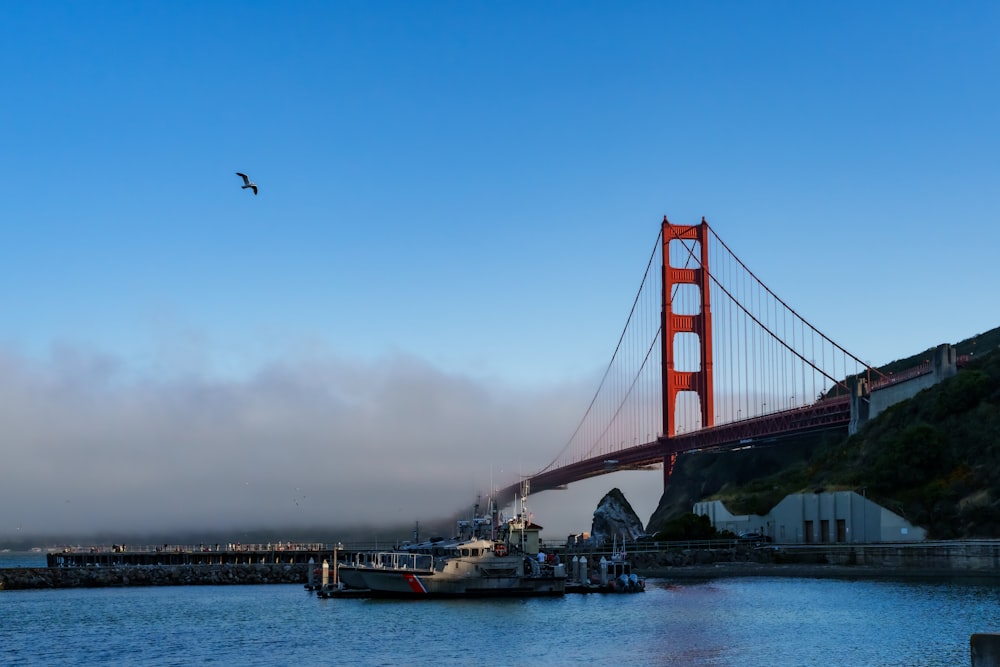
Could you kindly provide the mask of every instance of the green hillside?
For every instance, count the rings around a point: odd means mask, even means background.
[[[680,458],[669,486],[647,529],[650,533],[689,510],[697,500],[719,498],[736,514],[750,513],[763,514],[788,493],[848,489],[858,491],[928,530],[930,538],[1000,537],[1000,351],[1000,327],[955,345],[958,355],[967,355],[969,360],[957,376],[924,391],[913,398],[893,406],[852,437],[829,440],[814,439],[754,450],[721,454],[695,454]],[[891,371],[913,367],[928,357],[925,352],[886,366]],[[757,470],[759,474],[747,480],[747,471]]]
[[[1000,327],[953,344],[957,355],[967,357],[972,360],[1000,347]],[[893,373],[917,366],[931,358],[934,348],[929,349],[905,358],[894,361],[880,368],[884,373]]]

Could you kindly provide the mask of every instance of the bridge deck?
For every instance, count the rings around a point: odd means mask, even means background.
[[[665,458],[677,454],[699,451],[723,451],[755,446],[764,442],[772,443],[779,439],[825,430],[847,429],[850,419],[850,397],[843,396],[820,401],[813,405],[730,423],[668,438],[659,438],[652,442],[593,457],[540,473],[529,478],[532,492],[555,489],[587,478],[620,470],[640,469],[664,463]],[[499,498],[514,497],[521,485],[513,484],[499,491]]]

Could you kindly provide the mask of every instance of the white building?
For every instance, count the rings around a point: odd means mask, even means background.
[[[758,532],[768,536],[776,543],[858,543],[923,541],[926,537],[926,531],[907,522],[904,518],[852,491],[831,492],[788,495],[766,515],[732,515],[720,500],[696,502],[693,510],[695,514],[708,516],[716,530],[728,530],[736,534]]]

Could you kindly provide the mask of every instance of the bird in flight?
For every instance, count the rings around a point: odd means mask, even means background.
[[[254,183],[250,181],[249,177],[245,174],[236,171],[236,175],[242,177],[244,184],[241,189],[251,188],[256,196],[258,191],[258,186]]]

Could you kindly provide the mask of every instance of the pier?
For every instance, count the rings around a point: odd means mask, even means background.
[[[194,565],[235,565],[296,564],[321,563],[324,559],[333,562],[335,550],[343,554],[343,546],[318,543],[270,543],[266,544],[160,545],[107,545],[83,547],[69,547],[48,553],[46,557],[48,568],[71,567],[88,567]]]

